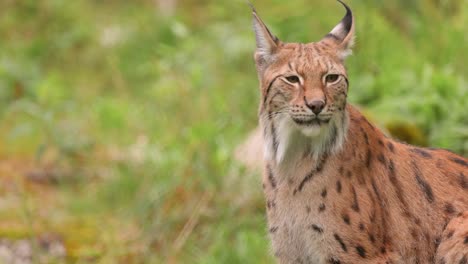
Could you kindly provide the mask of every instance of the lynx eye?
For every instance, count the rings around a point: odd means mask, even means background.
[[[332,83],[336,82],[339,78],[339,75],[337,74],[328,74],[325,79],[326,83]]]
[[[300,81],[299,77],[294,75],[286,77],[286,80],[291,83],[299,83]]]

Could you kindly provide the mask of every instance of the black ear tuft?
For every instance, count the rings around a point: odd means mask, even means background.
[[[345,15],[340,23],[343,24],[344,27],[346,32],[350,32],[353,25],[353,14],[351,10],[348,5],[347,5],[343,2],[340,0],[337,1],[339,2],[344,6],[346,10],[346,14]]]
[[[351,48],[354,43],[354,17],[352,12],[348,5],[340,0],[336,0],[339,2],[345,7],[346,11],[345,15],[340,22],[340,23],[335,26],[330,33],[328,33],[322,41],[331,41],[338,45],[338,49],[342,51],[343,58],[351,53]]]
[[[257,12],[255,8],[252,3],[248,0],[247,1],[247,3],[251,9],[253,13],[257,13]]]

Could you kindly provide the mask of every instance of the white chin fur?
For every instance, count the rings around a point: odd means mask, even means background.
[[[346,113],[342,116],[336,116],[327,124],[307,126],[299,126],[289,117],[284,116],[274,120],[277,146],[276,151],[273,146],[273,136],[268,122],[263,123],[267,133],[264,136],[265,143],[264,158],[270,161],[274,161],[281,166],[288,164],[303,157],[304,153],[310,153],[314,159],[318,159],[322,154],[338,151],[342,146],[345,140],[348,123],[348,118]],[[331,141],[332,129],[336,130],[336,137],[334,141]]]
[[[315,137],[319,136],[322,130],[323,128],[324,130],[324,125],[312,125],[308,126],[302,126],[298,128],[302,133],[303,134],[308,137]]]

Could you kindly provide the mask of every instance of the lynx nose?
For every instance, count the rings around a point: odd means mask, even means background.
[[[312,110],[313,113],[317,115],[322,111],[325,105],[325,102],[322,100],[314,100],[310,102],[306,102],[306,106],[311,110]]]

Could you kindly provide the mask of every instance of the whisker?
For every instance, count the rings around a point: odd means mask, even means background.
[[[270,118],[281,115],[282,114],[286,114],[289,112],[285,110],[287,109],[283,109],[283,110],[271,112],[264,115],[265,116],[269,118]]]

